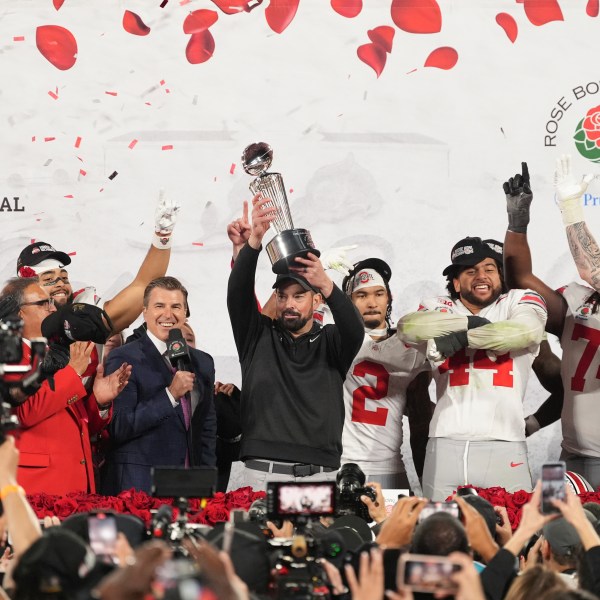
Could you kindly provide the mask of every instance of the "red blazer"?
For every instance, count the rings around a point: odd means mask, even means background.
[[[100,431],[109,423],[112,416],[112,407],[107,419],[101,419],[94,395],[87,393],[80,377],[72,367],[68,366],[54,374],[55,391],[51,390],[48,381],[44,381],[39,390],[14,411],[22,427],[14,433],[20,454],[17,478],[28,494],[43,492],[62,495],[75,491],[95,493],[90,435]],[[23,363],[30,361],[30,348],[23,343]]]

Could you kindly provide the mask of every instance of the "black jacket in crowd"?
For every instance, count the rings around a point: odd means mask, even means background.
[[[259,252],[246,244],[237,257],[229,279],[227,300],[229,313],[242,370],[242,404],[241,411],[243,436],[241,452],[242,460],[250,457],[320,465],[335,468],[340,466],[342,430],[344,421],[343,384],[347,371],[361,346],[364,336],[362,319],[348,297],[336,285],[327,301],[336,323],[322,328],[315,324],[309,333],[294,338],[276,322],[259,312],[254,294],[255,271]]]

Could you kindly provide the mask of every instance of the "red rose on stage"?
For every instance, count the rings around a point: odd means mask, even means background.
[[[517,507],[521,507],[529,501],[531,494],[522,490],[512,493],[512,498],[513,504]]]
[[[219,522],[223,522],[229,520],[229,511],[222,502],[210,502],[207,506],[203,514],[207,524],[213,525]]]
[[[74,513],[78,511],[78,503],[71,498],[65,498],[59,498],[54,504],[53,508],[53,512],[56,516],[62,520]]]
[[[252,499],[253,494],[251,487],[247,486],[231,492],[227,494],[228,498],[226,504],[227,508],[239,508],[248,509],[253,500]]]

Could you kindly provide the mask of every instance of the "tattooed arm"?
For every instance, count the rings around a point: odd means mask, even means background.
[[[600,248],[595,239],[589,230],[585,222],[581,221],[567,226],[566,231],[570,249],[579,273],[580,277],[590,285],[595,290],[600,292]]]

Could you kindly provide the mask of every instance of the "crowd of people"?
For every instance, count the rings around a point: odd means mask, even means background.
[[[179,208],[160,195],[151,247],[132,284],[104,302],[91,287],[74,292],[69,282],[70,257],[44,241],[28,245],[17,258],[17,274],[0,292],[0,318],[18,317],[23,323],[23,366],[30,362],[36,338],[47,337],[42,380],[35,389],[12,388],[10,396],[21,427],[0,446],[0,491],[14,554],[7,580],[16,597],[35,598],[76,590],[102,598],[144,598],[172,551],[157,540],[132,549],[124,538],[114,567],[90,556],[84,542],[56,527],[43,534],[23,494],[83,492],[113,495],[131,488],[151,493],[154,467],[217,467],[219,489],[226,489],[232,461],[244,461],[243,484],[262,491],[272,482],[335,482],[341,464],[358,464],[375,496],[361,498],[376,525],[345,545],[349,564],[313,560],[320,570],[309,579],[323,582],[323,594],[364,599],[425,597],[435,573],[443,573],[447,593],[457,598],[585,598],[600,593],[599,504],[584,511],[576,495],[552,501],[555,513],[541,512],[541,487],[532,483],[525,438],[561,418],[563,436],[561,460],[594,489],[600,486],[600,439],[594,426],[594,399],[600,378],[598,310],[600,297],[600,250],[585,223],[581,198],[591,177],[575,178],[567,156],[557,162],[555,186],[570,248],[579,273],[588,286],[573,282],[555,292],[533,274],[527,233],[533,196],[527,165],[504,185],[509,224],[504,241],[464,236],[451,248],[450,263],[443,270],[448,293],[421,301],[419,308],[392,325],[391,267],[380,257],[365,257],[352,265],[343,248],[320,258],[313,252],[295,258],[287,273],[276,275],[271,296],[263,305],[255,295],[255,273],[264,240],[276,215],[269,199],[256,195],[226,231],[234,247],[227,294],[227,307],[242,374],[241,388],[216,381],[213,357],[195,347],[186,288],[175,277],[167,276],[171,239]],[[202,586],[218,597],[244,598],[267,592],[268,582],[241,577],[246,554],[233,552],[227,528],[212,540],[225,554],[191,537],[179,549],[202,571]],[[443,512],[418,520],[428,500],[444,502],[463,486],[534,491],[515,532],[511,531],[507,515],[474,494],[456,496],[461,518]],[[410,488],[402,453],[402,418],[408,416],[412,457],[424,496],[402,498],[388,517],[382,490]],[[534,415],[524,415],[523,400],[532,370],[550,395]],[[268,524],[271,535],[306,539],[305,523]],[[308,526],[308,538],[350,528],[340,520]],[[245,523],[246,538],[258,540],[256,554],[269,558],[260,527]],[[562,359],[551,352],[546,334],[560,338]],[[125,340],[122,332],[142,313],[144,323]],[[332,268],[345,274],[340,288],[327,272]],[[42,560],[49,552],[66,558],[60,565]],[[54,574],[59,591],[43,589]]]

